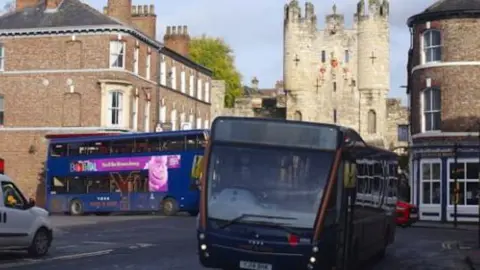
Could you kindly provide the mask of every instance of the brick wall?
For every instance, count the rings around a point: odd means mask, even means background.
[[[413,68],[418,67],[413,72],[411,79],[411,114],[412,134],[421,133],[421,106],[421,91],[427,88],[427,79],[430,79],[431,85],[439,88],[441,92],[441,130],[447,132],[462,132],[475,130],[476,123],[480,117],[480,88],[476,78],[480,73],[480,66],[467,64],[480,61],[480,50],[478,26],[480,19],[448,19],[450,20],[430,22],[430,29],[436,29],[441,31],[442,41],[442,60],[440,64],[421,67],[421,42],[422,34],[427,30],[425,22],[414,26],[413,49],[411,62]],[[462,65],[454,62],[465,62]]]

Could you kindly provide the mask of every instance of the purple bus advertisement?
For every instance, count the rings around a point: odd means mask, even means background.
[[[46,175],[45,179],[46,195],[46,208],[51,213],[63,213],[73,215],[95,214],[100,215],[106,215],[115,212],[159,212],[170,216],[182,211],[194,215],[198,215],[199,196],[198,183],[201,173],[201,164],[208,135],[207,130],[190,130],[153,133],[120,134],[108,136],[94,136],[51,139],[46,164]]]

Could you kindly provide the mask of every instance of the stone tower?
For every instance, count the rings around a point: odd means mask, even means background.
[[[389,66],[390,62],[389,57],[389,5],[388,1],[372,0],[368,0],[368,6],[361,0],[357,6],[357,14],[355,14],[358,26],[358,88],[360,96],[361,107],[360,118],[360,128],[359,132],[368,139],[373,140],[382,139],[386,131],[386,125],[387,105],[386,101],[389,90]]]
[[[317,19],[312,3],[306,2],[304,13],[297,0],[293,0],[285,5],[284,24],[284,76],[285,90],[287,94],[287,118],[314,122],[335,123],[356,129],[368,140],[383,140],[386,124],[386,102],[389,86],[389,51],[388,0],[368,0],[368,4],[362,0],[358,4],[352,28],[347,29],[344,22],[344,15],[338,13],[335,4],[330,14],[325,17],[325,27],[317,30]]]

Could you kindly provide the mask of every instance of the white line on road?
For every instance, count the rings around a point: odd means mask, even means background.
[[[81,243],[87,244],[91,244],[106,245],[115,245],[119,243],[112,242],[96,241],[84,241]]]
[[[104,250],[93,252],[74,254],[54,257],[42,259],[25,259],[19,262],[9,263],[0,265],[0,269],[2,269],[21,266],[31,265],[41,263],[54,261],[61,260],[67,260],[83,258],[90,257],[106,255],[112,252],[114,250],[112,249],[107,249],[109,250]]]

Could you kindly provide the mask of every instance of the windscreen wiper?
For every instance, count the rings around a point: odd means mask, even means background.
[[[237,223],[242,220],[242,219],[251,217],[256,218],[254,217],[261,218],[272,219],[291,220],[296,220],[296,218],[278,216],[260,215],[252,214],[243,214],[231,220],[226,223],[219,226],[220,229],[224,229],[232,225],[233,224]],[[268,223],[268,225],[279,226],[284,227],[281,225],[279,225]]]

